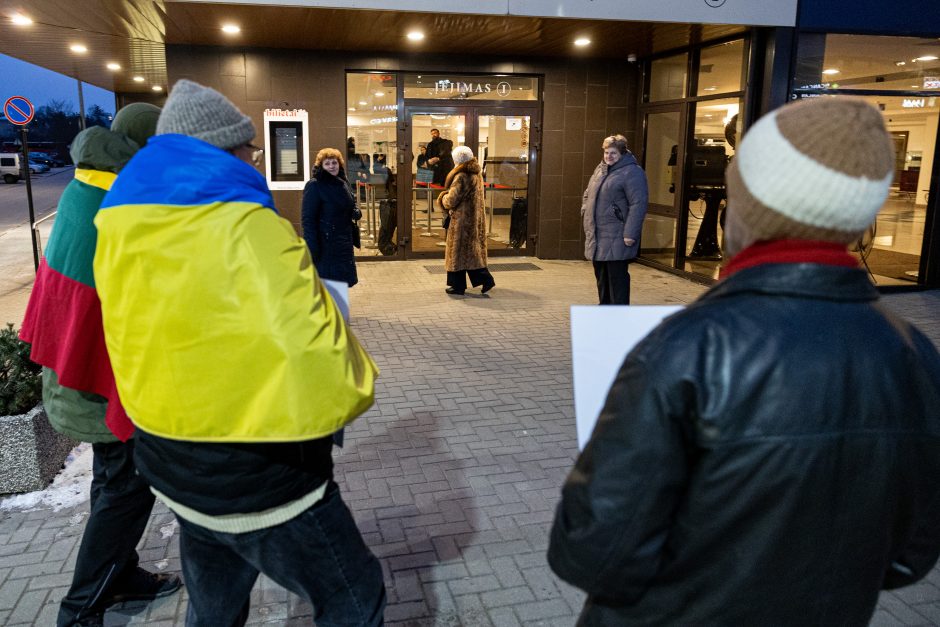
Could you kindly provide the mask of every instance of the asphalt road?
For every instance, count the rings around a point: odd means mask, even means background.
[[[42,174],[34,174],[31,178],[34,209],[37,220],[55,210],[64,187],[72,180],[74,167],[70,166],[62,168],[56,168]],[[4,184],[0,181],[0,236],[15,227],[29,223],[29,215],[25,180],[14,184]]]

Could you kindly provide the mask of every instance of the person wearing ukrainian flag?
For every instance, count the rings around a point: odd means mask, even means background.
[[[127,418],[118,395],[104,341],[100,307],[92,267],[97,238],[93,220],[104,197],[123,167],[154,133],[160,109],[151,104],[135,103],[122,108],[114,117],[110,130],[96,125],[77,134],[69,151],[77,168],[59,200],[54,226],[36,277],[19,336],[31,345],[31,359],[43,366],[43,403],[51,425],[67,437],[92,444],[93,470],[90,492],[90,511],[79,548],[71,584],[61,602],[57,618],[57,627],[102,625],[106,607],[127,600],[150,600],[176,592],[182,585],[178,576],[141,569],[136,548],[152,512],[154,497],[146,483],[136,473],[133,461],[134,427]]]
[[[158,121],[156,136],[132,159],[105,198],[95,221],[99,234],[93,269],[102,306],[105,339],[123,405],[138,431],[135,457],[139,471],[176,515],[180,525],[182,569],[189,593],[187,625],[243,625],[248,617],[250,592],[260,571],[313,604],[317,624],[381,625],[386,596],[380,565],[363,540],[333,478],[332,434],[372,406],[378,369],[348,327],[314,270],[308,249],[290,223],[278,216],[264,178],[251,164],[257,153],[253,123],[219,92],[184,79],[175,83]]]

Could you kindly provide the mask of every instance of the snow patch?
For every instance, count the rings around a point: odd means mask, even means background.
[[[55,512],[76,506],[88,500],[92,475],[93,450],[90,444],[82,443],[73,449],[66,458],[64,467],[46,489],[39,491],[8,497],[0,500],[0,510],[29,512],[50,509]]]
[[[175,519],[173,521],[160,527],[160,533],[162,539],[166,539],[174,535],[178,527],[178,523]]]

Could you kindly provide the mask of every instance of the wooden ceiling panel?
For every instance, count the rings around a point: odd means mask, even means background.
[[[701,41],[745,31],[742,26],[672,24],[507,16],[444,14],[239,4],[174,2],[162,0],[0,0],[0,52],[117,92],[149,92],[152,85],[166,86],[165,44],[355,51],[393,55],[403,53],[425,55],[431,68],[437,55],[458,54],[515,57],[623,58],[632,53],[639,57]],[[18,13],[30,17],[34,23],[25,27],[15,26],[9,18]],[[414,28],[426,33],[423,42],[409,42],[405,34]],[[243,29],[237,36],[226,35],[220,28],[229,22]],[[577,37],[589,37],[593,43],[585,49],[572,46]],[[68,50],[74,42],[87,46],[89,52],[79,55]],[[114,73],[104,66],[111,61],[120,64],[122,69]],[[136,74],[146,79],[141,83],[131,80]]]

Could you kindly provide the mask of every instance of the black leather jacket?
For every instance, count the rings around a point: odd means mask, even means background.
[[[628,356],[614,383],[595,431],[567,480],[551,534],[548,561],[559,576],[590,594],[579,623],[586,625],[868,625],[880,590],[910,584],[928,573],[940,554],[940,358],[928,338],[878,305],[878,295],[862,270],[809,264],[775,264],[745,269],[716,285],[688,309],[668,319]]]

